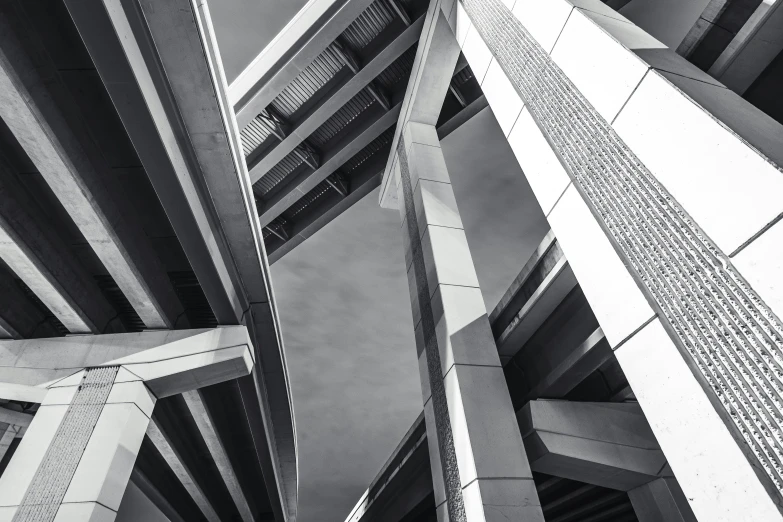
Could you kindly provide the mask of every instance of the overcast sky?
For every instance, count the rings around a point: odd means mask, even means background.
[[[279,307],[292,387],[299,442],[301,522],[342,522],[422,409],[420,386],[398,212],[379,208],[376,190],[272,266],[273,285]],[[489,108],[442,143],[487,305],[493,308],[549,228],[535,201]]]
[[[299,522],[342,522],[422,409],[421,394],[398,213],[378,207],[376,190],[275,264],[271,273],[281,318],[297,426],[299,462]],[[442,142],[486,304],[492,309],[549,228],[489,108]],[[305,0],[221,0],[210,5],[229,82],[234,78],[295,13]]]

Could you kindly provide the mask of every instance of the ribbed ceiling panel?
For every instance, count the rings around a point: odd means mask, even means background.
[[[348,176],[357,168],[380,152],[385,151],[393,139],[395,129],[392,127],[386,131],[347,161],[340,170]],[[291,219],[295,219],[295,216],[314,204],[325,195],[334,190],[325,179],[307,194],[294,204],[286,211],[286,215]],[[333,180],[333,176],[330,176],[329,180]]]
[[[330,45],[273,100],[272,104],[284,117],[289,117],[317,92],[321,88],[338,73],[344,64]]]
[[[262,177],[254,186],[260,188],[263,195],[267,194],[271,190],[287,176],[304,162],[302,159],[295,151],[292,151]]]
[[[378,152],[383,150],[392,142],[395,130],[394,126],[385,131],[379,136],[351,158],[343,165],[342,170],[346,173],[350,174],[354,170],[370,159]]]
[[[243,150],[245,156],[246,156],[264,142],[271,133],[271,125],[261,114],[253,120],[242,130],[241,135]]]
[[[322,125],[311,134],[309,138],[312,143],[319,147],[323,146],[375,102],[375,98],[365,88],[356,95]]]
[[[385,0],[376,0],[344,31],[343,36],[352,48],[359,51],[365,47],[393,21],[395,16]]]
[[[407,80],[410,75],[415,58],[417,45],[414,45],[406,51],[390,65],[379,74],[377,80],[382,86],[391,91],[397,83],[403,80]]]

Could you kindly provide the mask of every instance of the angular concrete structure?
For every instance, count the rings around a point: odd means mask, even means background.
[[[347,518],[351,522],[489,522],[506,519],[557,522],[783,520],[783,263],[783,113],[778,100],[783,78],[780,2],[733,0],[311,0],[229,86],[205,0],[54,0],[44,8],[33,2],[0,3],[0,490],[0,520],[113,520],[126,502],[142,499],[170,520],[295,522],[298,502],[297,438],[284,346],[268,268],[380,185],[379,206],[398,212],[424,409]],[[488,312],[477,271],[481,243],[464,226],[450,149],[482,156],[489,134],[528,193],[516,203],[543,226],[524,237],[507,287],[494,310]]]

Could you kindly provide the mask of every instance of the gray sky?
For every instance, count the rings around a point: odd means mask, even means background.
[[[209,6],[228,82],[231,83],[238,75],[261,51],[305,4],[307,0],[211,0]]]
[[[421,410],[421,396],[398,213],[378,207],[376,190],[275,264],[272,269],[273,285],[279,308],[291,382],[297,428],[299,459],[299,521],[304,522],[342,522]],[[442,142],[485,300],[491,310],[549,228],[489,108]],[[221,0],[210,5],[228,80],[233,80],[290,19],[306,0]]]
[[[342,522],[421,410],[420,386],[400,231],[399,213],[378,207],[376,190],[272,266],[272,279],[280,313],[292,388],[299,443],[300,475],[300,521],[304,522]],[[493,307],[549,228],[491,112],[487,110],[444,141],[443,146],[485,299]]]

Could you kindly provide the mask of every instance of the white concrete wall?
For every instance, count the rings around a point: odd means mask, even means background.
[[[727,256],[736,252],[736,265],[778,315],[783,315],[783,289],[779,276],[783,254],[783,223],[763,231],[783,213],[783,176],[778,166],[783,148],[783,127],[752,108],[732,92],[675,54],[670,48],[597,0],[510,0],[512,12],[631,149]],[[699,521],[758,520],[783,520],[741,449],[629,273],[506,76],[460,4],[455,35],[562,248],[628,378],[653,429]]]

